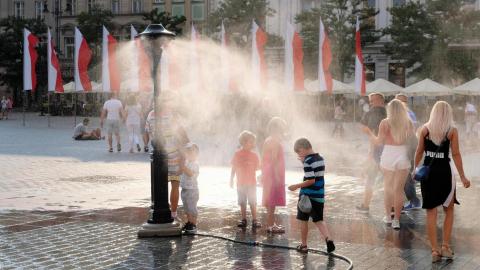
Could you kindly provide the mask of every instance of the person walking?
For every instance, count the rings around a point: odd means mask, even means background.
[[[466,131],[466,135],[467,139],[471,139],[474,135],[475,131],[474,127],[477,122],[477,110],[475,107],[472,102],[468,101],[466,102],[465,111],[465,117]]]
[[[373,190],[375,183],[375,181],[380,172],[379,161],[380,163],[380,157],[382,153],[383,147],[382,145],[377,145],[370,143],[367,161],[364,167],[363,177],[365,178],[363,200],[361,204],[355,207],[358,210],[364,212],[368,212],[370,203],[373,195]],[[366,127],[372,131],[376,135],[378,131],[380,123],[386,116],[385,99],[382,93],[372,93],[368,96],[371,107],[361,120],[362,130]]]
[[[417,195],[416,188],[416,184],[415,180],[411,176],[411,174],[407,174],[406,183],[405,182],[404,192],[407,199],[407,202],[404,204],[403,211],[407,211],[421,208],[421,202]],[[404,94],[397,94],[394,98],[399,100],[406,106],[410,120],[411,120],[415,129],[418,125],[417,118],[415,114],[408,106],[408,97]],[[410,140],[408,140],[408,156],[411,161],[412,168],[413,164],[414,156],[418,142],[416,136],[412,136]]]
[[[137,102],[136,97],[132,95],[127,100],[127,104],[125,108],[126,125],[128,133],[128,138],[129,152],[132,153],[134,152],[134,144],[138,152],[141,152],[141,148],[139,142],[140,127],[141,119],[141,106]]]
[[[408,115],[406,108],[400,100],[395,99],[388,103],[387,110],[387,118],[383,119],[379,126],[378,137],[366,126],[364,130],[370,137],[373,143],[377,145],[384,145],[380,161],[380,166],[383,172],[384,180],[384,198],[385,216],[383,220],[385,224],[391,224],[393,229],[400,229],[400,216],[404,200],[404,188],[407,175],[411,166],[408,156],[407,140],[410,136],[414,136],[414,127]],[[392,222],[391,211],[392,204],[394,207],[394,218]]]
[[[335,107],[334,114],[334,124],[335,122],[334,128],[332,132],[332,137],[334,137],[338,130],[338,132],[340,137],[343,138],[344,134],[344,129],[343,125],[344,119],[345,114],[346,114],[342,105],[342,101],[338,101]]]
[[[0,102],[0,106],[1,116],[0,120],[7,119],[8,119],[8,101],[5,96],[3,96]]]
[[[432,251],[432,262],[436,262],[440,261],[442,256],[448,259],[453,259],[454,253],[450,247],[450,240],[452,231],[454,216],[454,203],[458,203],[456,196],[456,191],[455,178],[453,177],[450,165],[450,152],[460,177],[461,182],[466,189],[470,186],[470,181],[466,178],[463,166],[462,157],[459,148],[459,137],[457,128],[453,124],[453,115],[451,106],[447,103],[443,101],[436,102],[431,111],[429,120],[421,129],[418,144],[415,155],[415,169],[419,166],[424,155],[425,157],[423,165],[429,167],[429,173],[427,179],[421,182],[421,190],[423,201],[423,207],[427,212],[427,233],[430,243]],[[438,248],[437,237],[437,208],[441,205],[445,213],[443,225],[443,239],[440,251]]]
[[[106,125],[108,137],[109,152],[113,152],[112,144],[113,142],[112,134],[115,134],[117,145],[117,151],[119,152],[121,151],[120,130],[120,122],[124,117],[124,113],[123,106],[120,100],[117,98],[118,94],[116,93],[110,93],[110,99],[105,102],[103,106],[103,109],[101,113],[100,124],[102,129],[106,118]]]

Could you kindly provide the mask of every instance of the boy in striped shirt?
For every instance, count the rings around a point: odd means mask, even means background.
[[[330,235],[326,224],[323,220],[324,198],[324,174],[325,168],[324,159],[317,153],[313,151],[311,143],[305,138],[299,138],[294,145],[294,150],[297,154],[299,159],[303,164],[304,172],[305,174],[302,183],[295,184],[288,187],[289,191],[294,191],[300,188],[300,195],[305,195],[309,197],[312,205],[311,213],[303,213],[297,206],[297,218],[300,222],[301,234],[301,244],[296,248],[300,252],[307,253],[308,251],[307,243],[308,229],[308,221],[310,217],[325,239],[328,253],[333,252],[335,249],[334,241],[330,239]]]

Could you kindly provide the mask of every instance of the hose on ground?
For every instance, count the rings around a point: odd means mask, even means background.
[[[296,250],[296,248],[294,247],[267,243],[255,241],[244,241],[233,239],[226,237],[212,234],[202,233],[192,233],[187,235],[194,235],[198,236],[214,238],[231,242],[239,244],[254,246],[261,247],[274,248],[278,248],[290,250]],[[328,253],[321,250],[308,248],[308,252],[309,252],[332,257],[345,261],[348,265],[347,270],[353,269],[353,263],[350,258],[339,254],[332,253]]]

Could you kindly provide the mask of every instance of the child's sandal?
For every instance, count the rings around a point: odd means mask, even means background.
[[[308,253],[308,247],[305,245],[300,244],[300,245],[297,246],[296,249],[298,252],[303,253]]]
[[[260,228],[262,227],[261,223],[256,220],[252,220],[252,227],[253,229]]]
[[[440,252],[436,250],[432,250],[432,263],[435,263],[441,261],[441,254]]]
[[[247,227],[247,220],[245,219],[243,219],[237,223],[237,227],[243,228]]]

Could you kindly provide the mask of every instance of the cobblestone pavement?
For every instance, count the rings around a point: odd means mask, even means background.
[[[316,254],[302,255],[292,251],[235,244],[211,238],[187,236],[174,238],[136,239],[136,233],[146,218],[150,194],[148,154],[106,153],[105,141],[87,142],[74,142],[70,139],[73,118],[52,118],[52,128],[47,128],[45,118],[28,115],[26,128],[21,126],[20,115],[14,114],[16,120],[0,121],[0,269],[256,269],[346,269],[347,264],[343,261]],[[351,258],[356,269],[480,269],[480,221],[475,215],[480,209],[478,180],[474,177],[473,186],[469,191],[458,186],[458,196],[462,205],[456,208],[452,245],[457,253],[454,261],[431,264],[428,243],[425,233],[425,215],[423,210],[410,212],[402,216],[400,232],[382,225],[382,190],[379,183],[369,215],[354,211],[354,206],[362,192],[362,185],[353,172],[357,169],[336,165],[334,172],[327,175],[327,200],[325,215],[337,245],[337,253]],[[238,240],[255,241],[293,246],[298,243],[299,229],[295,220],[296,193],[288,192],[288,206],[278,210],[279,221],[288,231],[283,235],[269,236],[264,231],[238,230],[235,225],[239,215],[236,205],[236,192],[228,187],[229,169],[224,167],[202,165],[200,178],[199,227],[201,232],[217,234]],[[310,248],[325,249],[318,233],[312,226],[309,241]],[[293,182],[301,176],[293,164],[287,174],[287,182]],[[473,149],[466,158],[466,163],[475,163],[477,152]],[[193,137],[203,149],[208,148],[201,140]],[[342,162],[342,157],[327,159]]]

